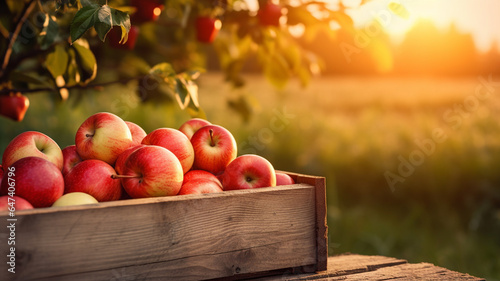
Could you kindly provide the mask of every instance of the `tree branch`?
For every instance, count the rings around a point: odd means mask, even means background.
[[[29,15],[33,10],[36,5],[37,0],[32,0],[26,5],[25,5],[24,9],[22,12],[18,22],[17,23],[14,31],[10,37],[10,38],[9,44],[3,56],[3,60],[2,65],[0,71],[0,80],[2,79],[5,74],[5,70],[6,70],[9,63],[10,58],[12,54],[13,48],[14,43],[15,43],[24,23]]]
[[[119,80],[105,82],[92,84],[81,85],[79,84],[72,86],[64,87],[66,86],[58,87],[48,87],[28,89],[9,89],[5,88],[0,90],[0,95],[8,95],[11,93],[28,93],[45,92],[49,91],[54,92],[63,89],[71,90],[72,89],[87,89],[98,88],[114,84],[124,84],[134,80],[139,80],[149,75],[142,75],[144,76],[131,77]]]

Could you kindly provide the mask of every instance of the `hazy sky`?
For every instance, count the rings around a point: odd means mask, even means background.
[[[397,2],[405,6],[410,16],[406,19],[393,15],[386,27],[390,34],[401,37],[418,19],[430,19],[439,27],[444,28],[449,27],[451,23],[454,23],[460,31],[472,33],[478,48],[484,51],[489,49],[492,42],[496,40],[500,46],[500,0],[398,0],[373,0],[362,7],[351,11],[351,15],[361,27],[371,19],[373,19],[373,15],[388,11],[388,4],[392,2]],[[354,3],[359,3],[359,0],[344,0],[345,4]],[[339,1],[334,0],[325,2],[337,3]]]

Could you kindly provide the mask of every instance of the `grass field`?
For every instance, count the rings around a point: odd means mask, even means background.
[[[326,176],[328,192],[329,254],[348,252],[385,255],[407,259],[411,262],[430,262],[440,266],[492,280],[500,280],[500,137],[500,83],[487,82],[489,77],[478,77],[455,79],[357,77],[317,78],[305,89],[292,80],[285,89],[277,90],[259,76],[248,76],[246,88],[235,90],[223,82],[223,76],[207,72],[200,80],[200,99],[210,121],[224,126],[234,133],[240,153],[257,153],[269,159],[277,169]],[[75,97],[64,104],[51,102],[42,95],[32,95],[32,107],[23,123],[17,124],[4,119],[0,119],[0,152],[19,131],[38,130],[52,137],[63,147],[74,142],[73,138],[79,124],[90,114],[100,111],[110,111],[139,124],[149,131],[159,127],[177,127],[189,118],[185,112],[180,112],[175,106],[135,105],[136,98],[130,89],[119,86],[104,93],[86,93],[77,107]],[[244,122],[238,113],[227,106],[228,100],[237,101],[243,97],[252,107],[252,115],[248,122]]]

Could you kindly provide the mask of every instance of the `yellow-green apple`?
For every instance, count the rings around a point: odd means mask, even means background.
[[[52,207],[65,206],[82,205],[91,204],[99,203],[98,202],[94,197],[89,194],[82,192],[73,192],[62,195],[52,206]]]
[[[246,189],[276,186],[276,176],[274,168],[268,160],[260,156],[253,154],[246,154],[238,157],[229,164],[223,174],[223,184],[224,190],[231,190]]]
[[[229,163],[237,157],[237,147],[235,139],[229,131],[221,126],[215,125],[208,125],[201,128],[192,136],[191,141],[194,149],[195,157],[193,169],[201,169],[210,172],[215,175],[221,174]]]
[[[6,195],[0,197],[0,212],[3,211],[15,211],[27,209],[32,209],[34,208],[31,203],[30,203],[26,200],[18,196],[12,196]]]
[[[64,193],[64,180],[60,168],[55,165],[51,162],[45,159],[38,157],[31,156],[22,158],[15,162],[7,168],[4,173],[0,190],[0,195],[6,195],[10,193],[9,187],[15,186],[15,195],[23,198],[36,208],[43,207],[49,207]]]
[[[145,145],[140,144],[138,145],[134,145],[130,147],[119,155],[116,161],[114,166],[115,170],[118,174],[123,174],[123,173],[125,166],[126,161],[132,152],[133,152],[139,148],[142,147],[147,146]]]
[[[139,145],[147,134],[142,127],[141,127],[135,123],[129,121],[125,121],[125,122],[130,130],[132,137],[133,146],[134,145]]]
[[[125,122],[119,117],[111,113],[105,112],[101,112],[93,115],[86,119],[81,125],[77,131],[75,138],[75,143],[77,151],[81,158],[85,160],[90,159],[96,159],[101,160],[111,165],[113,165],[119,155],[133,144],[131,131]]]
[[[122,190],[120,180],[114,179],[113,177],[116,173],[113,167],[104,161],[96,159],[89,159],[81,162],[74,166],[69,173],[64,176],[64,180],[65,186],[64,193],[81,192],[89,194],[95,198],[99,202],[118,200],[121,196]]]
[[[201,128],[208,125],[212,124],[208,121],[204,119],[198,118],[192,118],[184,123],[179,127],[179,131],[180,131],[185,134],[188,138],[189,139],[191,139],[192,135]]]
[[[285,185],[290,185],[295,184],[295,182],[293,178],[289,175],[285,173],[281,172],[276,172],[276,186]]]
[[[178,195],[193,194],[213,193],[218,192],[223,192],[222,185],[216,176],[206,171],[200,170],[192,170],[184,175],[183,183]]]
[[[152,145],[148,145],[138,149],[131,154],[126,161],[125,168],[122,175],[116,175],[115,178],[121,178],[122,184],[126,192],[133,198],[139,198],[165,196],[169,196],[176,195],[179,191],[182,185],[183,179],[183,171],[181,163],[173,153],[164,147]]]
[[[183,173],[187,173],[191,168],[193,164],[194,160],[194,151],[191,143],[187,136],[178,130],[171,128],[160,128],[151,132],[143,139],[142,144],[149,145],[155,145],[163,147],[167,149],[173,153],[179,160],[181,164],[183,169]]]
[[[67,174],[74,166],[82,161],[83,161],[76,151],[76,145],[70,145],[62,149],[63,157],[63,163],[62,172],[63,176]]]
[[[34,131],[27,131],[18,135],[13,139],[10,142],[3,152],[2,163],[3,167],[8,167],[18,160],[25,157],[32,156],[43,158],[53,163],[61,170],[63,166],[63,154],[58,144],[48,136],[42,133]]]
[[[13,120],[18,122],[23,120],[26,112],[30,104],[28,98],[20,93],[12,93],[9,95],[0,95],[0,114]]]

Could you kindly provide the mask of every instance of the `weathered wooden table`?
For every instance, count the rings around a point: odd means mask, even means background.
[[[287,273],[279,275],[254,279],[262,281],[289,280],[344,280],[351,281],[392,280],[423,280],[427,281],[436,280],[451,280],[455,281],[466,280],[480,281],[485,279],[474,277],[470,275],[453,271],[427,263],[409,263],[405,260],[381,256],[368,256],[353,254],[342,254],[344,255],[333,256],[328,258],[328,270],[323,272],[303,274],[297,274]]]

